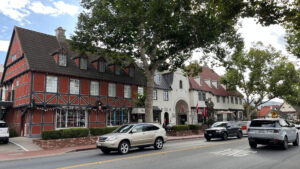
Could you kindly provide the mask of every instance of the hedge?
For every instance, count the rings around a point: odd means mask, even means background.
[[[9,137],[17,137],[18,135],[15,129],[13,128],[9,128]]]
[[[96,136],[103,135],[109,133],[110,133],[116,129],[117,128],[119,127],[96,127],[94,128],[90,128],[90,133],[92,136]]]
[[[200,130],[201,128],[201,126],[199,125],[188,125],[189,129],[192,130]]]
[[[189,126],[187,125],[174,125],[174,127],[173,125],[171,129],[175,131],[182,131],[189,130]]]
[[[53,139],[70,138],[87,137],[89,134],[89,129],[85,128],[72,128],[70,129],[55,130],[47,131],[43,131],[42,134],[42,139],[45,140]]]
[[[42,139],[45,140],[56,139],[60,139],[61,137],[61,130],[53,130],[51,131],[43,131],[42,134]]]

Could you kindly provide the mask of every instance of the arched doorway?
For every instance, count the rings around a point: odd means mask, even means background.
[[[164,122],[166,126],[169,124],[169,114],[170,113],[166,112],[164,114]]]
[[[179,100],[176,104],[175,111],[176,109],[176,123],[180,125],[185,124],[186,124],[186,123],[188,120],[188,113],[189,109],[188,108],[188,104],[183,100]]]

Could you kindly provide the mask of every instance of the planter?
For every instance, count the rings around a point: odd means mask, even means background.
[[[59,139],[51,140],[43,140],[39,139],[37,140],[33,140],[33,144],[34,143],[42,148],[42,149],[47,150],[59,149],[69,147],[73,147],[85,145],[89,145],[96,144],[96,142],[98,138],[98,136],[92,136],[88,137],[72,138]]]
[[[191,130],[193,132],[191,133],[195,135],[199,135],[203,134],[203,131],[201,130]]]
[[[167,135],[172,136],[186,136],[193,135],[193,134],[192,130],[185,130],[183,131],[169,131],[167,134]]]

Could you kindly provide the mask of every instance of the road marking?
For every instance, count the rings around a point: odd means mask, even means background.
[[[24,150],[25,151],[30,151],[21,145],[14,142],[10,140],[9,142],[10,142],[18,146]]]
[[[252,154],[256,153],[257,151],[250,150],[246,149],[227,149],[220,151],[216,152],[212,152],[212,154],[226,156],[238,157],[242,157]]]
[[[211,147],[226,144],[230,144],[234,142],[240,142],[244,140],[239,140],[237,141],[233,141],[221,143],[213,144],[206,145],[194,146],[187,148],[178,149],[166,151],[153,153],[138,155],[137,155],[126,157],[119,158],[108,160],[94,162],[86,163],[75,165],[68,166],[60,168],[56,168],[59,169],[68,169],[82,167],[94,165],[106,163],[118,161],[130,159],[134,159],[144,157],[146,157],[158,155],[164,155],[168,153],[173,153],[183,151],[185,151],[197,149]]]

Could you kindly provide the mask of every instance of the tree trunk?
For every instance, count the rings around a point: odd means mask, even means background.
[[[151,123],[152,121],[153,123],[153,98],[154,82],[154,73],[150,72],[146,72],[147,83],[146,86],[146,91],[145,108],[145,122]]]
[[[247,120],[250,121],[251,120],[250,107],[251,106],[250,103],[247,103],[246,113],[247,115]]]

